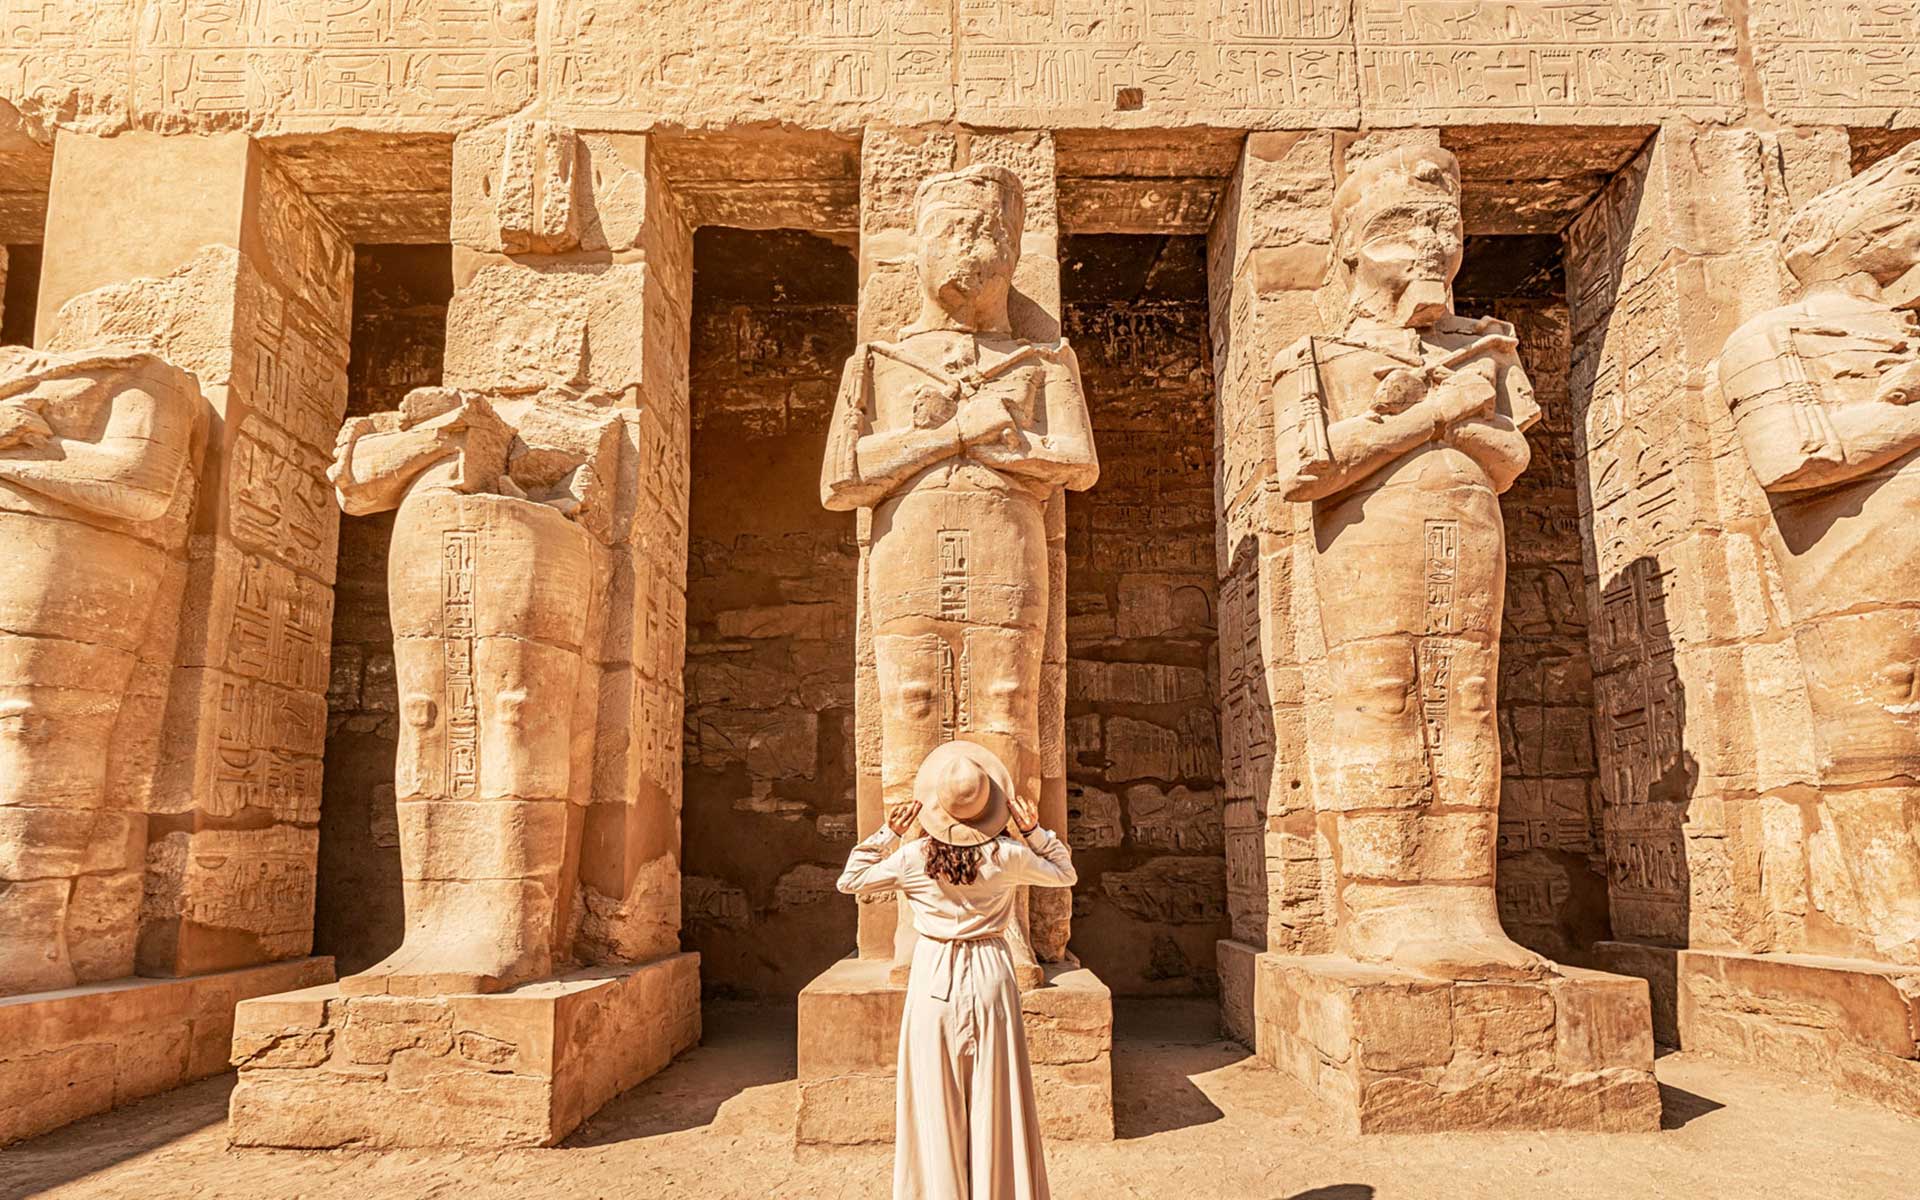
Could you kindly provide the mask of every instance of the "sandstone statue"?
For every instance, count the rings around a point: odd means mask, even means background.
[[[499,411],[481,394],[433,388],[410,392],[398,411],[349,420],[341,432],[331,475],[344,511],[355,515],[397,509],[388,572],[401,717],[396,779],[405,915],[404,942],[390,957],[340,984],[345,994],[441,995],[496,991],[553,974],[567,958],[584,810],[589,794],[598,677],[589,653],[605,575],[603,543],[619,416],[576,400],[502,400]]]
[[[1024,193],[1018,176],[998,166],[979,165],[926,178],[915,194],[916,269],[922,294],[920,312],[896,340],[862,344],[848,362],[842,379],[822,470],[822,501],[830,510],[872,509],[867,598],[879,688],[882,787],[889,809],[910,802],[916,769],[934,748],[956,738],[981,743],[1010,766],[1020,796],[1038,797],[1042,770],[1039,702],[1050,593],[1046,509],[1063,489],[1086,490],[1099,475],[1088,412],[1075,355],[1064,341],[1037,343],[1014,337],[1007,310],[1024,224]],[[1016,956],[1030,954],[1016,930]]]
[[[1308,338],[1283,351],[1276,363],[1276,462],[1285,499],[1312,504],[1312,570],[1331,676],[1333,725],[1315,748],[1321,826],[1331,834],[1339,905],[1339,949],[1351,957],[1455,979],[1537,976],[1549,964],[1506,938],[1496,911],[1494,872],[1501,761],[1495,702],[1505,571],[1505,535],[1498,498],[1530,462],[1524,431],[1540,416],[1509,324],[1455,317],[1451,289],[1463,250],[1458,169],[1450,153],[1436,148],[1400,148],[1363,163],[1338,189],[1333,204],[1333,270],[1346,295],[1346,326],[1335,336]]]
[[[158,738],[159,706],[140,695],[142,685],[163,687],[173,653],[189,521],[206,410],[195,378],[152,354],[108,352],[58,355],[11,348],[0,352],[0,622],[0,995],[60,988],[132,974],[146,850],[146,819],[139,784],[120,779],[116,767]],[[152,664],[156,678],[140,680],[141,664]]]
[[[1843,907],[1816,895],[1827,914],[1860,926],[1877,951],[1902,962],[1920,961],[1920,610],[1920,541],[1914,530],[1920,507],[1920,175],[1920,145],[1915,143],[1810,201],[1788,224],[1782,236],[1787,266],[1802,289],[1797,300],[1754,317],[1731,335],[1714,370],[1753,472],[1772,498],[1774,544],[1808,687],[1826,818],[1838,831],[1841,861],[1823,864],[1830,891],[1851,876],[1866,894]]]

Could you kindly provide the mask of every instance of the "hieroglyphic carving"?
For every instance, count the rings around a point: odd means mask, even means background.
[[[1910,4],[1833,5],[1811,0],[1754,0],[1750,18],[1757,67],[1769,109],[1784,117],[1829,120],[1836,110],[1856,114],[1848,123],[1867,123],[1865,114],[1912,109],[1920,86],[1920,9]]]
[[[1530,119],[1542,108],[1601,110],[1612,108],[1732,108],[1741,97],[1732,23],[1718,5],[1676,1],[1515,4],[1475,0],[1361,0],[1355,24],[1363,102],[1368,110],[1403,108],[1515,113],[1517,119]]]

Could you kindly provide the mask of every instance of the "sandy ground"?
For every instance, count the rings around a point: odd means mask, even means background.
[[[1054,1195],[1062,1200],[1140,1198],[1290,1200],[1435,1200],[1452,1197],[1718,1198],[1844,1197],[1848,1200],[1912,1200],[1920,1194],[1920,1122],[1711,1060],[1673,1054],[1659,1061],[1666,1129],[1642,1135],[1473,1135],[1354,1137],[1331,1132],[1309,1097],[1214,1034],[1214,1007],[1198,1001],[1122,1003],[1115,1057],[1118,1141],[1049,1147]],[[0,1151],[0,1197],[173,1198],[514,1198],[885,1198],[890,1158],[886,1150],[794,1153],[792,1009],[710,1006],[707,1043],[609,1107],[556,1150],[494,1153],[228,1151],[223,1131],[230,1078],[213,1079]]]

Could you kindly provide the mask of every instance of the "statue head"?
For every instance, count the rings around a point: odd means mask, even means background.
[[[998,332],[1008,331],[1007,303],[1024,226],[1024,192],[1018,177],[1004,167],[977,165],[924,179],[915,196],[916,266],[924,298],[919,326]]]
[[[1431,147],[1405,147],[1370,159],[1351,173],[1335,194],[1332,211],[1334,261],[1346,281],[1349,319],[1367,318],[1402,328],[1423,328],[1452,313],[1452,282],[1460,266],[1463,248],[1458,166],[1451,152]]]
[[[1788,267],[1803,287],[1863,278],[1877,290],[1920,270],[1920,143],[1916,141],[1807,203],[1788,222],[1782,237]]]

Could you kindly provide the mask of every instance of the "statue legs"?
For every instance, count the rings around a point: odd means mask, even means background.
[[[146,826],[135,798],[111,794],[112,755],[151,733],[122,725],[134,664],[168,566],[160,550],[122,534],[35,516],[0,512],[0,543],[8,547],[7,583],[0,584],[0,743],[0,995],[55,989],[132,974],[141,896]]]
[[[1334,849],[1340,894],[1342,950],[1356,960],[1392,964],[1445,979],[1535,977],[1551,970],[1546,960],[1509,940],[1499,923],[1494,882],[1501,758],[1495,706],[1505,547],[1497,499],[1489,488],[1455,480],[1390,483],[1327,506],[1316,518],[1320,554],[1314,565],[1332,677],[1333,727],[1325,743],[1322,809]]]
[[[435,494],[408,500],[396,524],[390,579],[403,722],[396,775],[406,923],[403,945],[384,961],[342,983],[342,992],[428,995],[494,991],[548,975],[566,955],[565,930],[582,821],[571,795],[590,756],[576,753],[573,713],[586,664],[583,651],[592,579],[588,534],[552,508],[506,497]]]
[[[933,488],[909,493],[876,509],[870,573],[876,662],[883,725],[882,792],[889,807],[911,799],[913,777],[925,755],[945,741],[960,739],[981,743],[1007,763],[1024,795],[1039,796],[1038,699],[1047,599],[1047,561],[1043,508],[1030,497],[999,491]],[[1023,918],[1010,933],[1016,963],[1037,979],[1038,971]],[[911,932],[903,916],[902,942],[910,948]]]

